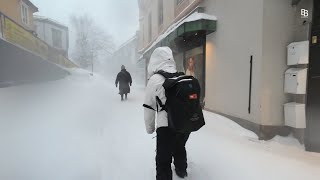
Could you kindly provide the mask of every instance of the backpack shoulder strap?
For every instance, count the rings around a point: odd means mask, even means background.
[[[158,74],[162,76],[166,79],[167,79],[172,77],[171,73],[166,72],[162,70],[159,71],[155,74]]]
[[[148,109],[152,109],[150,110],[157,111],[150,106],[145,104],[143,104],[143,108],[144,107]]]
[[[167,79],[180,76],[184,75],[184,73],[183,72],[169,73],[162,70],[158,71],[156,74],[162,75],[165,79]]]
[[[167,79],[178,77],[184,75],[184,73],[183,72],[171,73],[166,72],[162,70],[161,70],[156,73],[154,74],[158,74],[164,77],[166,80],[163,85],[163,86],[165,89],[166,91],[167,89],[165,85],[164,87],[164,85],[169,82],[166,81],[171,81]],[[157,112],[166,111],[166,108],[165,103],[164,105],[158,96],[156,96],[157,106]],[[158,106],[159,105],[161,109],[159,111]]]
[[[156,103],[157,101],[156,109],[155,109],[148,105],[144,104],[143,103],[143,107],[154,111],[159,112],[165,110],[165,105],[163,104],[158,96],[156,96]],[[159,105],[161,109],[159,111],[158,105]]]
[[[161,109],[159,110],[157,105],[157,111],[160,112],[166,110],[165,107],[165,106],[162,102],[158,96],[156,96],[156,100]]]

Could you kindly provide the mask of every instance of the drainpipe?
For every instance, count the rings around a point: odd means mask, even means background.
[[[294,6],[298,5],[301,0],[292,0],[292,5]]]

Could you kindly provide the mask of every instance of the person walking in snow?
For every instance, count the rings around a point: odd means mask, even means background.
[[[127,100],[127,94],[130,93],[130,86],[132,86],[132,79],[130,74],[126,69],[124,65],[121,66],[121,70],[118,74],[115,83],[116,87],[117,87],[119,83],[119,93],[121,97],[121,101],[123,101],[125,95],[125,100]]]
[[[172,180],[172,169],[171,171],[172,156],[174,159],[175,171],[178,176],[182,178],[187,177],[187,156],[185,146],[190,134],[191,133],[179,133],[168,127],[168,115],[166,111],[158,111],[159,107],[159,103],[163,104],[167,101],[164,87],[165,77],[157,73],[160,71],[170,73],[177,73],[176,64],[173,57],[172,50],[168,47],[159,47],[152,53],[148,69],[148,78],[149,78],[146,90],[144,105],[144,116],[147,133],[152,134],[155,130],[157,134],[156,155],[156,180]],[[162,102],[158,103],[156,99]]]

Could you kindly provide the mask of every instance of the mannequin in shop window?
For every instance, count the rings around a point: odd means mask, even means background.
[[[185,74],[190,76],[194,76],[193,77],[197,78],[196,75],[195,71],[196,72],[195,62],[193,57],[190,57],[187,62],[187,66]]]

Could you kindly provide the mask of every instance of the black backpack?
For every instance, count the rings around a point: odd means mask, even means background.
[[[200,94],[201,90],[200,85],[197,79],[192,76],[188,76],[183,73],[168,73],[160,70],[157,74],[162,75],[166,79],[163,85],[167,99],[165,104],[162,104],[161,100],[156,96],[157,102],[161,109],[167,111],[168,115],[168,119],[169,127],[176,131],[176,132],[187,133],[193,132],[198,130],[205,125],[205,122],[201,105],[200,100]]]

